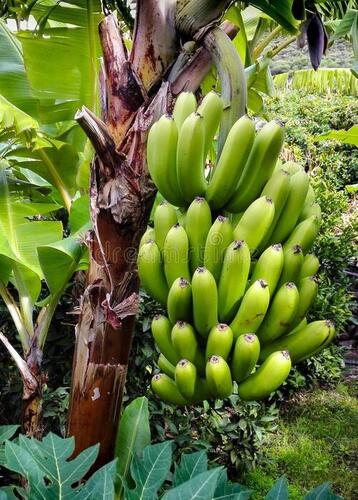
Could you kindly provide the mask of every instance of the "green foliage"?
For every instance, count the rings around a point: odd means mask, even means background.
[[[358,450],[358,406],[355,394],[349,395],[347,386],[340,385],[334,390],[325,390],[317,389],[311,393],[297,395],[286,405],[276,433],[269,436],[263,451],[266,460],[261,467],[247,473],[242,480],[249,486],[255,488],[254,499],[260,500],[279,474],[285,473],[289,481],[290,500],[301,500],[307,490],[320,481],[331,481],[335,491],[347,499],[354,498],[358,487],[355,470],[356,466],[355,458]]]
[[[69,460],[74,450],[74,438],[63,439],[50,432],[42,441],[20,435],[17,443],[6,440],[5,445],[5,460],[4,467],[21,475],[26,481],[26,490],[17,489],[20,498],[36,499],[41,498],[54,498],[58,499],[69,498],[79,500],[105,498],[113,499],[114,487],[113,481],[115,472],[115,462],[108,463],[91,476],[85,484],[79,482],[87,474],[97,457],[99,449],[98,444],[84,451],[73,460]]]
[[[343,143],[358,146],[358,125],[354,125],[348,130],[334,130],[330,132],[317,136],[316,139],[320,141],[325,140],[336,140]]]
[[[358,80],[348,68],[321,68],[316,71],[312,69],[297,70],[287,73],[278,74],[274,79],[275,86],[277,90],[284,89],[288,87],[294,90],[304,90],[312,93],[337,92],[343,95],[358,95]]]

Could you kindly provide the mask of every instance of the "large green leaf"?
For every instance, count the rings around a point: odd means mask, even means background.
[[[163,500],[183,500],[187,499],[194,500],[213,500],[218,481],[222,468],[218,467],[206,471],[196,475],[189,480],[170,490],[163,496]]]
[[[208,468],[208,461],[206,452],[204,450],[193,453],[181,455],[180,465],[176,466],[173,478],[173,486],[175,487],[189,480],[196,475],[206,471]]]
[[[325,482],[318,486],[312,490],[306,495],[305,494],[304,500],[343,500],[343,498],[334,494],[331,489],[331,486],[329,482]]]
[[[350,69],[346,68],[319,68],[316,72],[312,69],[308,70],[298,70],[292,73],[285,73],[277,75],[274,79],[274,82],[276,89],[287,88],[285,87],[301,90],[305,90],[311,92],[315,92],[326,93],[327,91],[338,92],[341,94],[354,95],[358,95],[358,80],[355,78]]]
[[[1,426],[0,427],[0,466],[4,465],[5,461],[5,450],[4,445],[5,441],[11,439],[19,428],[19,425],[3,425]]]
[[[350,144],[358,147],[358,125],[354,125],[348,130],[332,130],[326,133],[315,137],[314,139],[318,141],[332,140],[336,140],[346,144]]]
[[[251,0],[250,3],[251,5],[256,7],[274,20],[279,24],[286,30],[292,32],[296,32],[299,25],[299,22],[293,17],[292,12],[292,6],[293,0]]]
[[[34,94],[40,99],[51,98],[57,101],[71,101],[72,105],[68,108],[68,119],[73,118],[73,111],[81,105],[85,105],[91,109],[95,109],[97,101],[97,73],[100,55],[100,49],[98,33],[98,24],[102,16],[100,2],[99,0],[74,0],[62,5],[55,1],[46,2],[46,5],[37,2],[32,12],[37,18],[44,17],[48,22],[41,25],[42,33],[28,31],[19,33],[18,37],[22,45],[27,75]]]
[[[157,492],[164,482],[170,469],[172,458],[172,448],[173,444],[170,440],[157,444],[148,446],[144,449],[143,456],[139,458],[135,454],[131,464],[131,476],[135,483],[135,489],[129,489],[126,486],[126,500],[154,500],[157,496]]]
[[[130,466],[134,455],[140,455],[146,446],[150,444],[151,437],[149,423],[148,399],[144,397],[134,399],[126,408],[121,417],[116,440],[116,444],[115,455],[118,459],[117,464],[117,473],[116,490],[121,495],[124,490],[125,483],[128,483],[130,474]]]
[[[285,476],[282,476],[282,477],[278,479],[274,485],[265,497],[265,500],[288,500],[289,497],[288,492],[288,484],[287,480]]]
[[[215,491],[214,500],[248,500],[252,494],[252,490],[248,489],[248,488],[237,483],[232,483],[228,481],[227,474],[227,470],[222,470],[220,475],[218,479],[217,486]]]
[[[26,73],[24,66],[21,45],[13,34],[6,25],[4,21],[0,19],[0,94],[19,108],[27,113],[34,115],[37,111],[38,99],[34,97],[29,85]]]

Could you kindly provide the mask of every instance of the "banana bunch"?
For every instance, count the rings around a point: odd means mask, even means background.
[[[307,323],[307,314],[317,295],[318,285],[315,276],[319,267],[318,258],[310,252],[321,223],[321,212],[308,176],[299,164],[292,162],[281,164],[278,160],[284,134],[282,125],[270,121],[256,133],[254,123],[246,116],[239,119],[230,130],[219,158],[214,157],[212,143],[223,115],[223,103],[216,93],[208,93],[198,107],[194,94],[182,93],[177,99],[172,116],[163,116],[152,127],[148,136],[147,153],[148,167],[153,180],[164,199],[154,211],[153,224],[142,237],[138,255],[138,270],[142,285],[149,294],[166,308],[167,314],[153,317],[152,333],[160,354],[157,363],[161,371],[152,378],[152,390],[164,401],[178,405],[231,396],[234,385],[243,400],[258,400],[266,398],[286,380],[292,365],[317,353],[329,345],[335,334],[333,322],[323,320]],[[207,158],[215,165],[208,169]]]

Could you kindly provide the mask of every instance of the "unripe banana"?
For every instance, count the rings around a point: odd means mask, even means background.
[[[313,188],[311,184],[310,184],[308,188],[307,194],[305,199],[304,201],[304,205],[308,206],[314,203],[315,203],[316,199],[315,193]]]
[[[188,237],[184,228],[178,224],[176,224],[169,230],[164,243],[163,258],[164,256],[164,271],[168,286],[171,287],[173,283],[178,277],[182,277],[189,281],[191,278],[189,268],[189,244]]]
[[[260,351],[260,343],[257,336],[253,334],[243,334],[245,335],[240,335],[236,341],[231,364],[231,371],[233,379],[238,382],[241,382],[251,374],[257,363]]]
[[[283,335],[289,330],[292,321],[296,314],[299,302],[299,293],[295,284],[290,282],[281,286],[275,295],[275,296],[264,320],[257,332],[257,335],[261,344],[266,344],[275,340]]]
[[[281,276],[279,282],[279,286],[281,286],[285,283],[289,282],[298,283],[298,277],[302,266],[303,260],[303,255],[301,247],[299,245],[295,245],[284,249],[284,262]]]
[[[159,369],[168,376],[173,379],[175,378],[175,366],[167,360],[163,354],[160,354],[160,355],[157,362]]]
[[[176,159],[178,136],[177,128],[173,119],[169,116],[163,115],[151,128],[148,135],[147,146],[147,157],[148,169],[152,179],[158,189],[165,199],[174,205],[179,206],[185,205],[185,202],[180,193],[177,177],[176,163]]]
[[[261,242],[265,237],[271,226],[274,217],[275,211],[274,205],[271,199],[264,196],[254,201],[246,210],[234,230],[234,238],[237,240],[244,240],[247,244],[251,252],[258,248]]]
[[[233,342],[233,334],[231,328],[226,324],[220,323],[213,327],[210,331],[207,342],[205,354],[206,359],[213,355],[218,355],[227,360],[231,350]]]
[[[176,352],[172,343],[171,336],[172,326],[169,320],[165,316],[161,315],[155,315],[152,321],[151,328],[154,340],[159,350],[171,364],[175,366],[179,358]]]
[[[318,259],[315,254],[311,253],[305,256],[303,262],[299,276],[299,280],[301,280],[307,277],[313,276],[318,272],[320,264]]]
[[[258,279],[262,279],[266,281],[270,292],[270,297],[272,297],[274,293],[283,269],[284,261],[284,257],[283,250],[281,244],[277,244],[269,247],[262,253],[255,266],[253,272],[251,280],[253,282],[257,281]]]
[[[218,296],[216,282],[209,270],[203,267],[199,267],[195,272],[192,279],[192,287],[193,309],[194,324],[195,328],[202,337],[207,337],[211,328],[217,324],[218,320]]]
[[[309,176],[302,170],[298,170],[290,179],[290,187],[287,199],[277,223],[270,238],[270,244],[283,243],[291,233],[295,226],[302,210],[304,200],[306,196],[309,184]]]
[[[181,359],[177,364],[175,368],[175,381],[178,388],[183,397],[189,401],[193,399],[195,392],[196,385],[197,379],[197,369],[193,363],[186,359]]]
[[[178,222],[177,219],[176,211],[172,205],[165,201],[161,201],[157,207],[154,213],[154,220],[155,240],[161,252],[163,252],[165,239],[170,229]]]
[[[335,331],[334,323],[330,321],[329,320],[330,326],[330,333],[328,337],[326,338],[325,342],[318,346],[317,349],[316,349],[307,356],[304,358],[306,359],[317,354],[318,354],[331,344],[333,340],[335,337],[336,332]]]
[[[283,144],[284,136],[284,131],[282,126],[274,120],[265,125],[257,134],[244,170],[237,186],[236,191],[228,203],[226,207],[231,212],[239,212],[245,209],[256,199],[274,170],[280,152]]]
[[[231,321],[237,310],[239,302],[244,294],[249,273],[250,267],[250,252],[246,243],[241,239],[230,244],[225,253],[218,289],[218,303],[219,319],[224,322]]]
[[[313,203],[309,205],[308,206],[304,205],[303,210],[299,218],[299,222],[300,222],[312,216],[316,216],[319,225],[321,224],[322,220],[322,213],[320,205],[317,203]]]
[[[308,324],[307,319],[308,318],[303,318],[302,320],[294,329],[287,333],[287,335],[290,335],[297,332],[302,329]]]
[[[205,139],[203,118],[198,113],[192,113],[184,122],[179,133],[177,149],[177,175],[180,191],[187,203],[191,203],[196,196],[204,196],[207,185],[204,172],[204,151]]]
[[[144,233],[140,241],[139,245],[139,249],[145,244],[150,242],[151,241],[155,241],[155,233],[154,228],[150,227],[148,227],[146,231]]]
[[[255,135],[255,128],[254,123],[248,116],[243,116],[232,126],[227,137],[222,151],[206,193],[206,198],[213,210],[218,210],[225,206],[225,205],[234,193],[239,180],[242,173],[251,150]]]
[[[283,349],[288,350],[293,364],[297,363],[318,352],[323,349],[333,340],[334,334],[334,324],[330,321],[323,320],[310,323],[300,330],[283,337],[263,348],[260,353],[260,360],[266,359],[272,352]]]
[[[206,200],[201,197],[196,197],[188,208],[186,216],[186,231],[188,236],[190,248],[190,267],[192,274],[199,267],[203,265],[205,245],[208,234],[212,224],[212,221],[210,208]]]
[[[229,397],[232,393],[232,381],[230,369],[228,365],[225,360],[221,357],[216,355],[212,355],[209,359],[206,365],[206,378],[210,392],[215,397],[222,399]]]
[[[289,353],[285,350],[281,351],[273,352],[257,370],[257,371],[241,383],[238,387],[238,392],[241,399],[248,401],[258,401],[266,398],[284,382],[288,376],[291,368],[291,361]]]
[[[319,221],[316,216],[312,216],[297,225],[286,242],[283,248],[288,248],[294,245],[300,245],[304,253],[310,250],[319,231],[320,227]]]
[[[210,229],[206,240],[204,254],[204,265],[211,273],[214,277],[217,283],[219,282],[224,255],[227,248],[233,239],[232,227],[229,218],[219,215]]]
[[[305,317],[307,313],[317,296],[318,291],[318,287],[316,279],[314,276],[311,276],[300,280],[298,290],[300,298],[297,311],[295,316],[291,323],[293,328],[302,321]]]
[[[204,123],[205,135],[204,158],[205,159],[213,140],[220,123],[223,111],[223,102],[219,95],[216,92],[212,91],[205,95],[202,101],[197,110],[198,113],[203,117]]]
[[[285,170],[281,169],[274,173],[265,186],[260,196],[265,196],[272,199],[275,209],[274,217],[271,225],[265,236],[259,246],[259,251],[261,252],[265,249],[270,238],[282,212],[287,200],[290,188],[290,174]]]
[[[137,263],[138,267],[138,272],[142,286],[150,296],[162,304],[166,304],[168,293],[168,286],[163,271],[162,261],[160,251],[158,247],[154,241],[150,241],[147,243],[143,244],[138,253]]]
[[[183,321],[191,321],[192,317],[192,298],[191,285],[186,279],[182,278],[177,278],[174,282],[169,291],[167,303],[167,309],[170,322],[173,324],[180,320]]]
[[[288,161],[278,166],[277,170],[281,169],[287,171],[290,175],[294,175],[296,172],[304,170],[302,166],[298,163],[293,161]]]
[[[245,333],[256,333],[264,318],[268,308],[270,299],[269,290],[267,284],[264,280],[256,280],[245,293],[238,311],[230,326],[233,332],[235,339]]]
[[[151,387],[154,393],[164,402],[180,406],[188,404],[188,401],[184,399],[179,390],[175,382],[169,377],[165,374],[161,373],[153,376],[151,383]]]
[[[177,97],[173,111],[173,118],[179,132],[186,118],[190,115],[196,111],[197,104],[196,99],[194,94],[190,92],[181,92]]]
[[[185,229],[186,229],[186,219],[187,211],[182,208],[180,208],[176,210],[178,223]]]
[[[194,329],[189,323],[182,321],[178,321],[174,326],[172,330],[171,335],[172,343],[177,354],[179,359],[183,358],[187,359],[196,365],[197,369],[201,372],[204,368],[205,364],[203,354],[200,352]]]

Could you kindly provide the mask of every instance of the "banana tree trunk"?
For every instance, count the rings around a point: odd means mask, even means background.
[[[26,363],[31,375],[30,377],[23,377],[23,398],[22,415],[22,432],[26,434],[27,436],[41,439],[43,434],[43,385],[45,377],[42,371],[41,362],[42,364],[42,351],[34,346],[26,358]]]
[[[77,327],[68,428],[68,434],[75,436],[76,444],[75,454],[96,443],[100,442],[100,453],[95,466],[99,466],[112,459],[135,321],[139,299],[139,283],[136,266],[136,255],[140,239],[146,228],[156,191],[147,171],[146,160],[146,138],[151,124],[172,108],[172,95],[184,90],[195,91],[212,64],[210,55],[205,48],[199,49],[194,57],[181,54],[178,58],[179,36],[175,17],[177,6],[176,0],[139,0],[137,4],[137,13],[132,50],[129,56],[113,16],[109,16],[100,24],[100,35],[103,52],[103,62],[100,77],[101,87],[102,121],[85,108],[75,117],[92,142],[96,153],[91,169],[90,205],[93,228],[87,239],[90,255],[90,263],[85,291],[81,301],[79,321]],[[195,30],[201,30],[202,37],[206,36],[204,26],[218,17],[217,6],[210,17],[206,8],[201,22],[196,0],[181,0],[180,5],[191,4],[195,11]],[[181,9],[184,22],[191,10]]]

